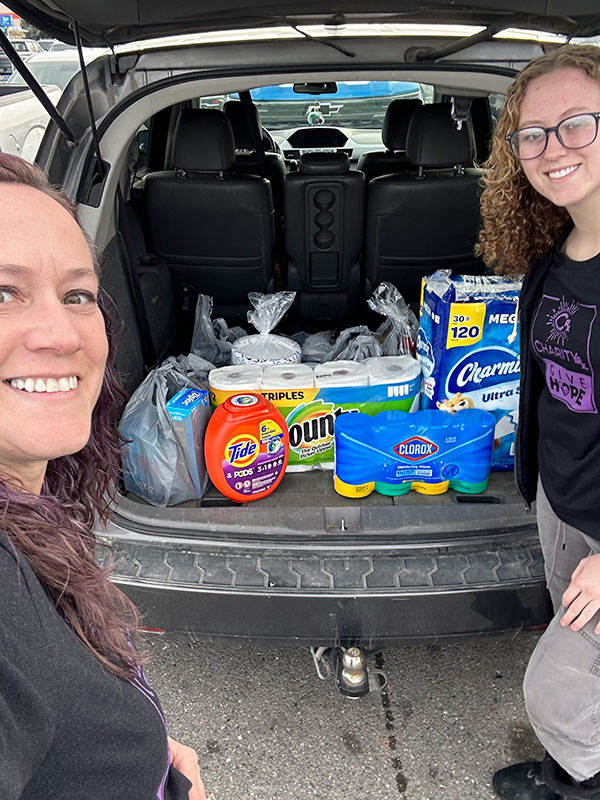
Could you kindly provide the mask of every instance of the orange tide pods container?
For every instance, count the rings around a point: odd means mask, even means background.
[[[230,396],[216,408],[207,426],[204,445],[206,464],[210,478],[217,489],[232,500],[242,503],[259,499],[272,493],[281,481],[288,461],[289,443],[288,428],[282,415],[263,395],[246,392]]]

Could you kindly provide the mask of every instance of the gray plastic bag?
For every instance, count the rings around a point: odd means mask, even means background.
[[[203,470],[200,486],[195,485],[186,451],[174,429],[173,423],[166,409],[166,402],[183,388],[208,389],[207,376],[213,365],[202,358],[190,354],[189,356],[170,357],[158,367],[151,371],[130,398],[119,424],[119,431],[129,441],[123,445],[122,454],[123,477],[126,490],[132,492],[153,505],[166,506],[201,498],[208,487],[208,474]],[[207,407],[206,422],[210,413]]]
[[[231,363],[231,357],[232,343],[241,337],[246,336],[246,331],[240,327],[229,328],[224,319],[218,318],[213,321],[211,320],[213,301],[210,296],[199,294],[195,312],[195,322],[190,351],[195,355],[206,359],[217,367],[226,366]]]
[[[361,361],[366,358],[381,355],[381,349],[378,341],[376,335],[365,326],[355,326],[342,331],[337,338],[332,348],[325,359],[325,361],[337,361],[342,360],[357,361]]]
[[[307,335],[301,343],[302,351],[302,361],[309,363],[323,363],[332,349],[333,345],[333,331],[329,330]]]

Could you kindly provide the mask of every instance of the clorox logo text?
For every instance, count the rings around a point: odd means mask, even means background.
[[[226,460],[234,467],[241,467],[246,466],[253,462],[258,455],[259,449],[259,442],[253,437],[244,433],[244,435],[239,435],[230,440],[226,446],[225,451]]]
[[[414,461],[420,460],[431,456],[438,452],[439,448],[436,444],[419,436],[414,436],[394,446],[393,450],[398,455],[409,460]]]

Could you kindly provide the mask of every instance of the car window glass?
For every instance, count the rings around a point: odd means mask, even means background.
[[[294,92],[292,83],[251,89],[251,97],[259,112],[262,124],[269,130],[274,131],[297,127],[322,125],[351,128],[377,129],[381,130],[387,107],[393,99],[419,99],[430,103],[434,88],[419,83],[406,81],[348,81],[337,83],[337,92],[322,94],[302,94]],[[217,98],[203,98],[201,105],[208,108]],[[230,95],[234,100],[238,95]]]
[[[147,169],[148,165],[148,148],[150,132],[149,122],[143,124],[138,130],[135,137],[137,148],[133,148],[135,163],[130,163],[130,168],[132,172],[138,173]]]
[[[490,113],[492,118],[492,122],[494,127],[498,121],[501,112],[504,106],[505,99],[505,95],[501,94],[493,93],[489,95],[489,101]]]
[[[64,89],[74,74],[79,71],[79,66],[77,62],[71,61],[65,64],[56,62],[46,63],[33,63],[29,60],[28,67],[38,82],[42,85],[54,85]],[[24,78],[15,71],[8,81],[9,84],[16,85],[26,85]]]

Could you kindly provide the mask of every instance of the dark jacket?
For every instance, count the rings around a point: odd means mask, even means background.
[[[535,261],[524,279],[519,299],[519,336],[521,369],[520,376],[519,418],[515,446],[515,480],[519,491],[529,506],[535,500],[539,468],[538,459],[538,448],[539,428],[537,410],[538,401],[545,384],[542,372],[531,352],[529,341],[533,314],[541,295],[544,280],[553,261],[556,250],[562,244],[563,236],[549,252]]]

